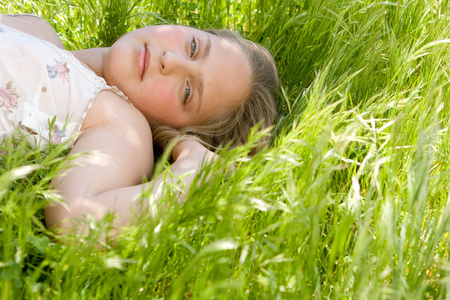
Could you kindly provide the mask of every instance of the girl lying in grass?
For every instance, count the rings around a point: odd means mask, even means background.
[[[272,57],[265,48],[244,39],[231,31],[201,31],[193,28],[169,25],[146,27],[126,34],[109,48],[97,48],[68,52],[50,25],[40,18],[28,15],[0,15],[0,139],[19,131],[39,142],[58,143],[68,141],[72,148],[68,156],[89,152],[96,154],[81,155],[71,160],[73,165],[64,175],[54,179],[52,185],[65,201],[65,205],[55,205],[47,208],[45,214],[47,226],[62,229],[71,227],[76,219],[92,214],[98,221],[108,213],[116,213],[115,227],[125,226],[130,220],[131,212],[140,210],[139,196],[148,184],[141,184],[144,176],[151,177],[154,162],[153,141],[165,146],[176,137],[180,140],[172,152],[172,173],[179,175],[190,173],[183,182],[188,187],[203,161],[216,159],[217,155],[203,145],[209,145],[210,149],[230,142],[232,146],[245,143],[251,127],[261,122],[261,130],[272,125],[275,113],[274,94],[279,80]],[[153,183],[163,182],[159,176]]]

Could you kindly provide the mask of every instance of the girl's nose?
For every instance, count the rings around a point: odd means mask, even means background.
[[[189,60],[181,55],[168,51],[163,51],[161,54],[161,66],[160,66],[162,74],[168,75],[175,72],[181,72],[186,71],[189,65],[190,60]]]

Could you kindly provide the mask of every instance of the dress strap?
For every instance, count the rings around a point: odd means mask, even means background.
[[[119,89],[115,86],[112,86],[111,89],[112,93],[113,92],[124,100],[130,104],[134,107],[134,106],[127,96]]]

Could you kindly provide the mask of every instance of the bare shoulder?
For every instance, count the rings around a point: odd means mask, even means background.
[[[54,44],[61,49],[65,49],[65,48],[58,36],[56,32],[53,28],[48,22],[41,18],[37,16],[26,14],[15,14],[11,15],[2,15],[2,23],[8,26],[19,30],[36,37],[50,42]]]
[[[81,129],[81,133],[72,151],[81,152],[97,151],[107,155],[104,157],[109,157],[110,161],[105,161],[105,165],[112,163],[121,170],[122,176],[120,181],[129,184],[136,184],[142,180],[144,174],[149,177],[152,173],[153,159],[153,141],[150,126],[141,112],[111,91],[106,90],[99,93],[92,106],[88,112]]]
[[[151,137],[151,130],[148,122],[142,113],[129,103],[111,91],[105,90],[100,92],[88,113],[82,127],[82,130],[86,130],[93,127],[100,126],[116,126],[125,130],[137,130],[141,132],[146,136]]]

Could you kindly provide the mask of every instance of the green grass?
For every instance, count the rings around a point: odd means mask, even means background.
[[[19,141],[5,142],[0,150],[9,150],[11,154],[0,162],[0,299],[141,299],[306,299],[310,298],[377,299],[450,299],[450,226],[450,101],[450,47],[450,3],[446,1],[367,1],[329,0],[186,1],[44,0],[30,1],[7,0],[0,3],[0,13],[21,12],[39,14],[54,26],[68,49],[108,45],[118,36],[129,30],[146,25],[166,23],[184,24],[205,28],[231,28],[269,48],[277,61],[283,89],[278,103],[279,115],[272,147],[249,160],[246,155],[250,145],[223,154],[226,162],[240,165],[228,179],[216,165],[204,171],[214,173],[214,179],[189,190],[192,201],[176,205],[170,189],[164,201],[171,204],[152,218],[143,216],[136,226],[125,228],[112,247],[100,250],[96,244],[97,238],[108,227],[108,218],[101,223],[90,222],[90,236],[83,238],[68,236],[72,243],[62,244],[43,226],[42,210],[48,202],[60,200],[48,189],[49,182],[63,166],[63,148],[36,150]]]

